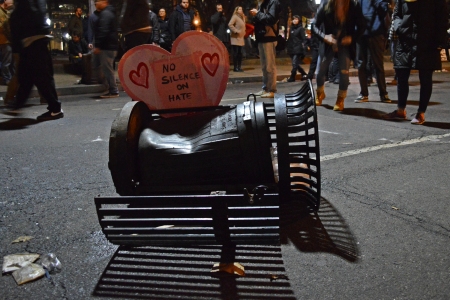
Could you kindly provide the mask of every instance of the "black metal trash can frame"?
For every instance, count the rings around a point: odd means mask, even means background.
[[[219,244],[279,244],[279,206],[281,202],[299,198],[307,199],[316,211],[320,202],[320,160],[317,118],[312,84],[308,80],[297,93],[289,94],[275,94],[274,103],[256,103],[250,100],[237,106],[225,106],[162,111],[150,111],[143,102],[128,102],[112,125],[110,140],[110,157],[109,166],[117,191],[122,197],[95,197],[99,221],[106,236],[112,243],[123,245],[170,245]],[[197,184],[189,179],[179,184],[162,184],[168,178],[166,173],[160,181],[144,173],[153,171],[145,165],[152,162],[146,157],[159,150],[151,132],[164,127],[167,133],[186,129],[178,124],[171,129],[165,128],[170,123],[177,123],[176,118],[162,120],[160,114],[180,112],[196,112],[187,119],[194,120],[205,117],[219,125],[221,121],[230,119],[230,114],[236,114],[236,129],[232,121],[224,125],[226,136],[208,141],[220,148],[221,138],[229,145],[229,150],[236,150],[236,155],[229,156],[245,166],[235,169],[244,174],[236,174],[237,181],[229,179],[221,181],[220,177],[227,162],[218,167],[219,171],[213,172]],[[270,148],[277,149],[279,182],[274,177]],[[163,151],[174,152],[157,158],[160,162],[167,161],[173,155],[179,155],[178,150],[167,147]],[[176,164],[172,164],[170,173],[176,172]],[[183,140],[172,139],[186,147]],[[151,126],[152,122],[161,126]]]

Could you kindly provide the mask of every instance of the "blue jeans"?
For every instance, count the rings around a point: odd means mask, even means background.
[[[432,76],[434,71],[426,69],[419,70],[420,91],[418,112],[425,112],[427,108],[432,92]],[[403,109],[406,107],[409,90],[409,86],[408,82],[410,75],[411,69],[407,68],[397,68],[396,72],[398,79],[397,89],[398,97],[398,108]]]
[[[11,65],[12,61],[12,49],[10,44],[1,44],[0,47],[1,67],[1,79],[2,77],[4,84],[8,84],[12,77],[10,70]]]
[[[339,89],[345,91],[348,89],[349,79],[349,73],[350,61],[349,48],[340,46],[338,53],[338,61],[340,73],[339,84]],[[317,86],[324,86],[328,68],[333,59],[335,54],[330,47],[326,53],[325,53],[323,58],[320,64],[319,72],[317,78]]]
[[[115,74],[113,69],[113,65],[115,57],[116,57],[117,51],[111,50],[101,50],[100,54],[99,55],[98,53],[101,66],[101,69],[103,73],[106,85],[109,90],[109,93],[113,94],[117,94],[118,90],[115,78]]]
[[[276,58],[276,52],[275,48],[277,44],[276,40],[275,42],[258,43],[258,47],[263,76],[263,89],[268,92],[277,92],[276,82],[277,74],[275,56]]]

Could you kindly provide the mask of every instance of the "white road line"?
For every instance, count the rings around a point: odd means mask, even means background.
[[[329,131],[319,130],[319,132],[331,134],[340,135],[340,133],[334,132]]]
[[[440,135],[432,135],[424,137],[394,143],[375,146],[348,151],[322,156],[319,160],[324,161],[355,155],[375,151],[387,148],[390,148],[413,144],[428,141],[433,141],[441,139],[450,136],[450,133]]]

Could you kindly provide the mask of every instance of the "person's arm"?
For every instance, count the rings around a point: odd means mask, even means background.
[[[211,23],[214,25],[218,25],[218,24],[220,21],[222,14],[221,12],[218,12],[214,13],[211,17]]]
[[[254,15],[254,20],[255,20],[267,26],[272,26],[276,24],[278,22],[279,18],[278,18],[280,11],[280,5],[278,1],[276,0],[271,0],[269,4],[266,12],[259,10],[255,16]]]
[[[445,0],[439,0],[435,1],[435,13],[434,15],[436,19],[434,20],[436,23],[436,34],[435,32],[436,40],[436,44],[438,49],[441,49],[446,48],[447,43],[448,39],[448,35],[447,31],[448,27],[448,17],[449,13],[448,11],[448,7]]]
[[[157,16],[155,13],[152,13],[151,16],[152,36],[152,42],[158,45],[159,44],[160,34],[160,27]]]
[[[237,29],[234,25],[236,24],[236,17],[237,16],[233,15],[228,24],[229,29],[234,33],[239,33]]]

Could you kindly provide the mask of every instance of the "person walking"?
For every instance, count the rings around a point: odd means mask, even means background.
[[[15,100],[9,105],[5,113],[11,115],[19,115],[30,94],[33,85],[35,84],[40,94],[48,104],[47,108],[47,112],[37,117],[37,121],[42,121],[58,119],[65,116],[61,107],[61,103],[58,98],[55,86],[53,68],[51,55],[48,47],[50,35],[50,27],[46,22],[46,4],[45,0],[16,0],[14,10],[10,17],[11,35],[13,50],[19,53],[18,80],[19,86]]]
[[[179,4],[172,13],[169,18],[169,29],[171,37],[173,43],[179,35],[187,31],[193,30],[195,28],[193,24],[194,16],[194,11],[189,8],[189,0],[180,0]]]
[[[308,79],[309,79],[311,80],[315,78],[315,74],[317,67],[319,55],[319,45],[320,43],[318,38],[316,34],[315,35],[313,31],[311,31],[311,36],[309,39],[309,46],[311,54],[311,60],[309,70],[307,75]],[[311,27],[313,27],[315,22],[315,18],[311,23]]]
[[[304,44],[306,41],[306,37],[305,30],[300,22],[300,18],[298,15],[294,15],[292,20],[292,24],[290,29],[290,33],[289,37],[287,41],[287,54],[290,56],[292,64],[291,76],[286,80],[289,82],[294,82],[297,70],[302,74],[301,80],[307,80],[307,74],[300,64],[305,56]]]
[[[120,25],[124,38],[124,50],[127,51],[135,47],[140,45],[147,44],[152,34],[152,28],[150,25],[148,10],[148,5],[147,0],[127,0],[124,14]]]
[[[397,47],[394,58],[394,68],[397,74],[398,82],[397,86],[398,102],[396,110],[382,117],[387,120],[406,120],[406,107],[409,91],[409,86],[408,82],[412,68],[419,71],[420,91],[419,106],[410,124],[420,125],[425,122],[425,113],[432,94],[432,77],[434,70],[441,70],[442,66],[440,53],[447,41],[448,15],[448,8],[445,0],[436,0],[432,1],[422,0],[397,0],[393,15],[394,31],[398,37]]]
[[[168,20],[165,8],[160,8],[158,12],[159,34],[159,43],[160,47],[170,52],[171,52],[172,42],[172,41],[169,29],[169,20]]]
[[[95,37],[95,47],[93,53],[98,56],[100,63],[102,72],[104,77],[108,92],[100,96],[100,98],[109,98],[118,97],[119,93],[115,78],[113,67],[114,60],[117,54],[118,44],[117,21],[114,8],[110,5],[108,0],[96,0],[95,5],[97,10],[100,11],[99,17],[96,26],[94,35]]]
[[[320,53],[322,60],[317,78],[316,105],[320,106],[325,97],[324,84],[327,71],[330,64],[336,52],[338,56],[340,74],[339,83],[339,89],[336,102],[333,108],[334,111],[342,111],[344,108],[344,101],[347,95],[347,91],[349,83],[349,74],[350,60],[354,58],[355,54],[355,45],[356,41],[363,33],[365,29],[365,22],[359,2],[351,0],[330,0],[319,6],[316,17],[316,21],[312,29],[322,42]]]
[[[386,88],[385,69],[384,71],[383,55],[386,45],[386,40],[389,29],[385,23],[385,19],[389,17],[389,4],[390,0],[359,0],[364,18],[366,22],[366,29],[363,35],[357,42],[357,52],[358,76],[361,90],[359,95],[354,102],[359,103],[369,102],[368,80],[372,78],[372,72],[370,66],[374,69],[381,102],[390,103],[391,101],[388,95]]]
[[[276,58],[276,50],[279,22],[279,15],[281,10],[281,6],[278,0],[263,0],[258,3],[258,8],[251,9],[249,13],[253,18],[256,41],[258,44],[258,48],[263,76],[263,83],[262,90],[254,95],[260,96],[263,98],[273,98],[274,94],[277,90],[276,82],[277,74],[275,56]]]
[[[244,45],[245,47],[245,42],[244,38],[246,31],[246,25],[245,27],[246,22],[245,17],[242,6],[237,6],[235,9],[233,14],[228,24],[229,29],[230,27],[231,33],[230,42],[232,46],[233,62],[234,67],[233,72],[243,72],[241,67],[242,61],[242,52]]]

